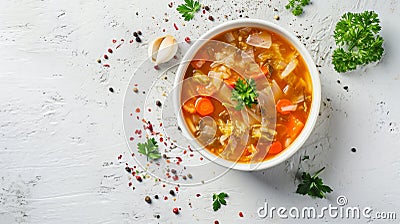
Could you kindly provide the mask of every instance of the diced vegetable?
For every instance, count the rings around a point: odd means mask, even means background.
[[[237,77],[233,77],[231,76],[230,78],[226,79],[224,79],[225,85],[226,83],[229,87],[234,88],[237,80],[239,78]]]
[[[289,114],[292,110],[293,108],[289,106],[293,106],[292,102],[290,100],[286,99],[279,99],[276,105],[276,110],[280,113],[284,115]],[[294,111],[297,107],[297,104],[296,106],[295,104],[296,108],[294,108]]]
[[[278,141],[274,141],[270,146],[268,153],[271,154],[276,154],[280,153],[283,149],[282,144]]]
[[[205,60],[193,60],[191,63],[191,64],[195,69],[199,69],[205,64]]]
[[[212,114],[214,111],[214,107],[212,103],[208,98],[201,97],[197,99],[195,103],[195,107],[198,114],[202,116],[206,116]]]
[[[225,34],[225,38],[227,42],[233,42],[235,39],[232,33],[233,32],[229,32]]]
[[[253,46],[258,47],[269,49],[271,47],[272,41],[271,36],[268,32],[264,31],[260,31],[262,32],[251,34],[249,35],[246,41],[246,43]]]
[[[285,106],[281,107],[281,111],[284,112],[291,112],[296,111],[297,107],[297,105],[287,105],[289,106]]]
[[[196,113],[195,104],[196,99],[194,98],[192,98],[190,99],[184,103],[183,108],[185,111],[191,114],[192,114]]]
[[[196,89],[198,94],[202,96],[210,96],[214,94],[216,90],[216,88],[211,82],[210,84],[206,86],[202,85],[197,86],[197,88]]]
[[[284,79],[286,77],[295,69],[298,63],[298,61],[295,57],[294,59],[292,59],[280,75],[280,78]]]
[[[291,138],[294,139],[299,135],[302,130],[304,126],[304,123],[294,116],[292,114],[289,118],[289,121],[287,126],[288,130],[288,132]]]
[[[273,79],[271,82],[271,89],[274,95],[274,98],[277,99],[281,98],[283,94],[284,94],[282,90],[279,86],[277,82]]]

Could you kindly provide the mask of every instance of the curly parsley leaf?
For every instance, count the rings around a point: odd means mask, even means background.
[[[193,19],[195,13],[200,10],[201,5],[200,5],[199,1],[189,0],[185,0],[185,3],[180,5],[178,5],[177,10],[180,14],[181,13],[184,18],[185,21],[189,21],[192,19]]]
[[[384,51],[383,46],[383,38],[378,34],[381,29],[380,22],[378,14],[372,11],[367,11],[360,13],[353,13],[349,12],[344,14],[336,25],[334,36],[336,44],[338,48],[334,50],[332,61],[334,68],[337,72],[346,72],[351,70],[355,70],[357,66],[366,65],[372,62],[379,61],[382,57]]]
[[[214,193],[213,196],[213,210],[216,211],[220,209],[221,208],[221,204],[224,205],[226,205],[227,204],[225,198],[229,196],[227,195],[229,194],[222,192],[218,194]]]
[[[250,107],[254,104],[257,104],[258,102],[257,100],[258,94],[256,91],[256,85],[254,79],[250,79],[246,81],[242,80],[243,79],[238,79],[233,90],[232,91],[232,95],[231,99],[235,101],[238,101],[238,103],[235,107],[236,110],[240,110],[244,108],[246,106]]]
[[[285,7],[285,8],[290,10],[291,11],[293,15],[298,16],[304,13],[303,8],[303,7],[310,4],[310,0],[289,0],[288,4]]]
[[[296,192],[297,193],[304,195],[308,195],[312,197],[325,198],[325,193],[329,193],[333,191],[329,186],[323,184],[322,178],[318,177],[318,175],[326,168],[324,167],[318,171],[312,176],[309,173],[303,172],[301,177],[302,181],[303,182],[298,185]]]
[[[157,160],[157,159],[161,158],[161,155],[159,151],[158,150],[158,146],[156,140],[153,138],[149,139],[144,143],[139,143],[137,144],[138,148],[138,152],[142,154],[147,156],[147,159]]]

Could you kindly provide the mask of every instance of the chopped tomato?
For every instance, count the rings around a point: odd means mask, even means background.
[[[202,116],[206,116],[212,114],[214,111],[214,107],[210,99],[203,97],[201,97],[197,99],[195,103],[195,107],[198,114]]]
[[[284,109],[284,107],[293,105],[291,101],[287,99],[279,99],[276,105],[276,110],[280,113],[284,115],[291,113],[289,112],[291,111],[286,111],[282,110],[283,107]]]
[[[271,154],[276,154],[280,153],[283,149],[282,144],[278,141],[274,141],[270,146],[268,153]]]
[[[291,138],[294,139],[298,136],[304,127],[304,123],[294,116],[292,114],[289,118],[289,121],[287,126],[288,130],[288,133]]]

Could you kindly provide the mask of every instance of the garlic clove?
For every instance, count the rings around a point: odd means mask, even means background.
[[[161,37],[160,37],[151,42],[151,44],[149,46],[148,51],[148,55],[154,63],[155,62],[156,62],[157,55],[159,48],[161,44],[161,43],[165,37],[165,36]]]
[[[178,49],[177,41],[174,37],[170,35],[165,35],[167,36],[160,37],[154,40],[150,45],[148,51],[149,56],[150,56],[152,61],[158,64],[164,63],[172,59],[175,55]]]

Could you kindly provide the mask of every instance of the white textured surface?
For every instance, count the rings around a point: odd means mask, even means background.
[[[335,204],[337,195],[346,195],[350,205],[369,206],[381,211],[396,211],[400,220],[400,106],[398,98],[400,94],[400,76],[398,65],[400,58],[399,36],[400,2],[396,0],[313,1],[303,16],[296,18],[284,9],[285,1],[241,1],[236,4],[231,1],[202,1],[211,6],[211,12],[202,17],[199,12],[193,21],[183,23],[175,9],[177,4],[170,8],[167,1],[65,1],[1,0],[0,5],[0,217],[0,223],[210,223],[217,219],[222,223],[265,223],[269,221],[256,218],[256,209],[266,201],[272,206],[323,206],[329,203]],[[145,58],[147,50],[146,43],[165,29],[182,41],[186,35],[194,39],[205,30],[224,21],[239,18],[240,14],[254,18],[272,20],[275,14],[280,16],[280,20],[275,22],[300,35],[320,68],[324,102],[316,129],[301,151],[286,163],[262,172],[250,173],[231,171],[215,182],[195,187],[182,187],[175,202],[159,200],[148,206],[143,200],[145,195],[168,195],[169,188],[148,180],[133,191],[128,186],[129,176],[124,169],[125,163],[134,164],[124,140],[121,117],[124,92],[133,73]],[[342,13],[349,11],[362,11],[367,9],[378,11],[383,29],[381,33],[385,40],[385,55],[381,63],[343,75],[335,73],[330,62],[333,27]],[[294,177],[299,168],[314,171],[323,166],[328,167],[321,177],[335,190],[326,200],[313,199],[293,193],[297,187]],[[111,68],[102,68],[95,60],[106,52],[113,38],[126,40],[124,45],[110,57]],[[222,191],[229,193],[228,206],[214,213],[211,207],[211,193]],[[144,32],[143,44],[127,43],[136,29]],[[299,158],[306,153],[315,159],[298,164]],[[170,211],[175,206],[182,207],[182,213],[177,217]],[[350,222],[346,220],[326,219],[330,222]],[[211,22],[206,18],[212,14],[217,21]],[[282,223],[289,220],[274,219],[273,223]],[[173,28],[174,21],[179,27],[179,32]],[[108,92],[108,87],[114,87],[115,93]],[[353,147],[357,148],[356,154],[349,151]],[[154,218],[154,214],[161,214],[161,219]],[[122,160],[116,159],[119,154],[123,155]],[[237,216],[243,210],[244,218]],[[195,193],[200,193],[203,197],[197,198]]]

